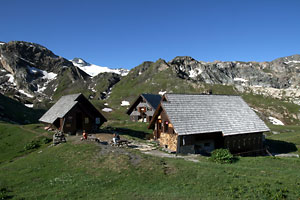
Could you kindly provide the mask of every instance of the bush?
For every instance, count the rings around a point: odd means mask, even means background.
[[[51,142],[52,140],[52,139],[45,137],[40,141],[44,144],[47,144]]]
[[[211,155],[210,160],[214,161],[214,162],[223,164],[224,163],[232,163],[234,161],[234,157],[233,156],[228,149],[217,149],[215,150],[211,153]]]
[[[40,146],[39,142],[37,141],[31,141],[31,142],[25,145],[24,148],[25,150],[29,150],[39,148]]]

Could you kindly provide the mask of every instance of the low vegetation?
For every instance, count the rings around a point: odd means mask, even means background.
[[[233,162],[234,161],[234,157],[230,152],[228,149],[217,149],[215,150],[211,153],[211,155],[210,160],[217,163],[223,164],[227,163],[228,164]]]
[[[24,126],[1,123],[0,128],[0,155],[1,160],[0,169],[0,194],[3,199],[96,199],[100,198],[107,199],[230,199],[300,199],[300,177],[298,169],[300,162],[299,158],[247,157],[241,157],[239,161],[232,164],[221,165],[211,161],[206,157],[199,157],[196,163],[178,158],[163,158],[145,155],[138,151],[129,149],[122,151],[106,152],[104,147],[95,143],[79,142],[79,138],[70,138],[67,143],[51,147],[43,142],[45,137],[50,138],[49,133],[44,131],[39,125],[28,125]],[[299,150],[300,132],[300,127],[277,127],[273,126],[272,131],[280,134],[269,134],[268,139],[286,141],[295,140]],[[129,123],[125,126],[117,122],[113,122],[104,128],[118,128],[125,127],[129,130],[141,131],[145,129],[140,122],[135,126]],[[33,141],[39,141],[40,147],[25,151],[24,146]],[[231,160],[230,156],[224,152],[220,157]]]

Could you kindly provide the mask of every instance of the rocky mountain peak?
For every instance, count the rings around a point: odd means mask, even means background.
[[[89,66],[92,65],[81,58],[74,58],[70,61],[74,64],[76,64],[76,65],[81,67],[85,66]]]

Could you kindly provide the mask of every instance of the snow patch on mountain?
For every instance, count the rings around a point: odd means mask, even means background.
[[[277,119],[273,117],[269,117],[269,120],[272,124],[277,125],[284,125],[284,123],[278,119]]]
[[[300,63],[300,61],[293,60],[291,61],[284,62],[285,64],[296,63]]]
[[[127,101],[122,101],[121,104],[121,106],[129,106],[131,104]]]
[[[86,62],[82,59],[78,58],[74,58],[76,59],[70,60],[73,64],[73,65],[78,67],[82,70],[88,74],[93,77],[98,75],[98,74],[107,72],[119,74],[122,76],[126,76],[129,72],[129,70],[120,68],[121,69],[111,69],[107,67],[97,66],[99,65],[90,64]]]
[[[24,104],[26,107],[33,108],[34,105],[32,104]]]
[[[33,98],[34,96],[28,93],[23,90],[18,90],[19,92],[30,98]]]
[[[234,81],[247,82],[248,82],[248,80],[241,78],[234,78]]]
[[[103,108],[102,111],[105,112],[112,112],[112,109],[110,108]]]
[[[8,83],[9,82],[16,86],[15,80],[12,74],[6,74],[5,76],[9,77]]]
[[[202,73],[202,70],[198,69],[191,69],[189,72],[189,77],[193,78],[196,77]]]

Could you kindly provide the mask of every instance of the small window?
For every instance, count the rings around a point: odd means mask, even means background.
[[[168,124],[167,120],[164,124],[164,132],[167,133],[168,133]]]
[[[97,125],[100,124],[100,118],[96,118],[95,121],[95,122]]]
[[[85,124],[88,124],[89,122],[89,118],[87,117],[85,117]]]
[[[72,116],[68,116],[68,119],[71,120],[72,120]]]

